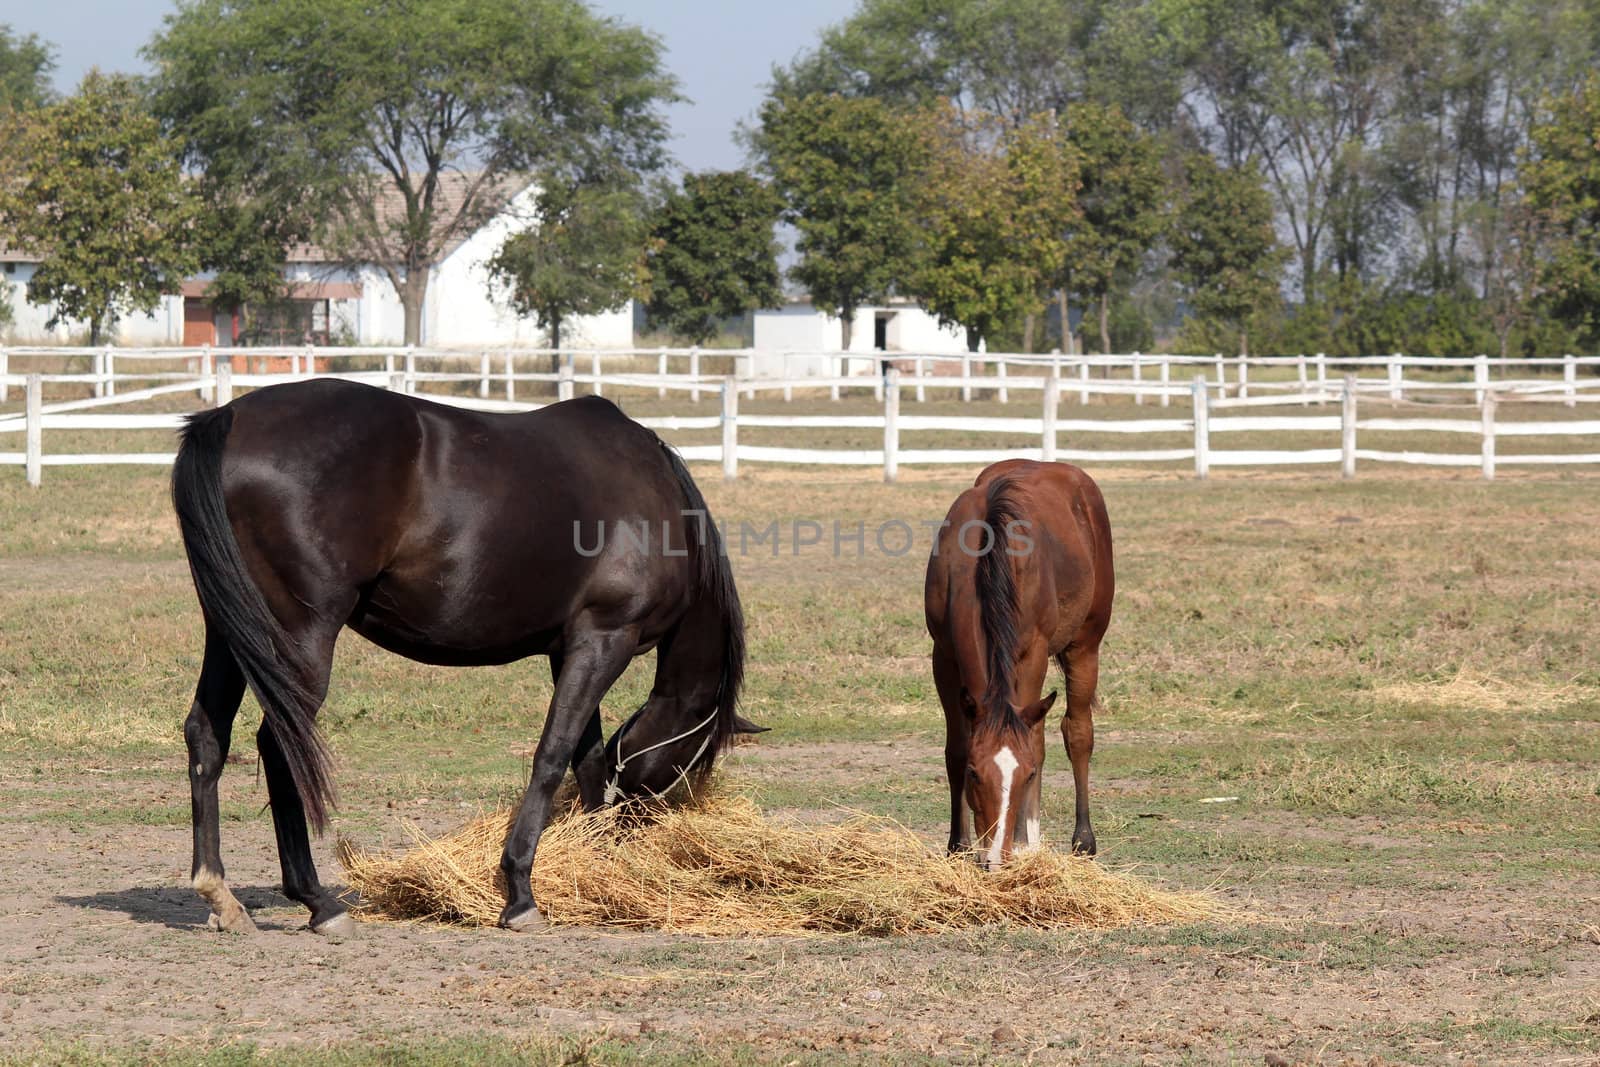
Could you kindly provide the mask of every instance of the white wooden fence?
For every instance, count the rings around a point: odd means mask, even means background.
[[[880,466],[890,482],[902,465],[953,464],[976,466],[1010,457],[1068,460],[1082,464],[1191,462],[1199,478],[1220,466],[1337,464],[1345,477],[1354,476],[1357,461],[1478,467],[1487,479],[1506,464],[1600,464],[1600,420],[1497,421],[1501,397],[1575,405],[1600,400],[1600,378],[1578,379],[1577,368],[1600,363],[1594,358],[1535,361],[1446,360],[1399,356],[1333,361],[1318,357],[1230,359],[1171,356],[1077,357],[969,356],[955,375],[928,372],[958,362],[950,357],[900,356],[884,374],[771,379],[702,374],[699,350],[651,350],[657,372],[604,372],[603,362],[618,353],[565,353],[556,373],[518,369],[516,362],[555,355],[549,350],[465,354],[386,349],[92,350],[93,368],[81,374],[8,374],[7,358],[63,354],[63,349],[0,350],[0,402],[10,387],[24,388],[23,411],[0,415],[0,435],[24,433],[23,452],[0,452],[0,464],[22,464],[29,484],[39,485],[43,466],[70,464],[170,464],[173,453],[44,453],[44,430],[177,429],[183,415],[95,412],[174,393],[196,392],[209,403],[228,403],[235,390],[312,376],[335,376],[411,393],[430,383],[475,382],[477,396],[428,393],[430,400],[482,410],[526,411],[541,405],[515,400],[518,383],[554,383],[558,399],[569,399],[581,385],[599,394],[607,387],[721,396],[720,414],[643,418],[643,424],[665,431],[722,431],[720,444],[687,444],[680,449],[687,460],[720,462],[726,477],[735,478],[743,462]],[[867,415],[786,415],[739,413],[739,397],[798,389],[870,389],[882,402],[882,412]],[[901,414],[903,393],[923,400],[932,389],[991,392],[1009,403],[1011,392],[1038,391],[1038,417],[979,417]],[[849,429],[882,431],[882,448],[854,450],[741,444],[740,429]],[[1064,418],[1061,409],[1074,394],[1081,404],[1098,395],[1127,395],[1170,407],[1174,396],[1191,407],[1184,417]],[[1478,440],[1473,453],[1358,448],[1358,432],[1462,434]],[[1470,398],[1473,418],[1358,416],[1359,398],[1396,403],[1456,396],[1464,408]],[[1337,430],[1339,445],[1290,449],[1216,449],[1211,437],[1230,432],[1333,434]],[[1037,437],[1039,447],[905,448],[901,435],[939,432]],[[1497,439],[1516,436],[1595,438],[1593,451],[1498,455]],[[1184,437],[1183,447],[1132,449],[1061,447],[1063,432],[1074,442],[1104,435],[1161,434]],[[117,371],[118,359],[196,360],[195,371]],[[75,382],[93,387],[91,397],[43,404],[45,382]],[[234,359],[288,357],[288,370],[270,374],[233,373]],[[1335,404],[1339,414],[1228,414],[1238,409]],[[384,369],[323,375],[336,358],[382,359]],[[1560,366],[1561,378],[1491,378],[1489,370]],[[1459,381],[1404,376],[1407,368],[1455,368]],[[1250,382],[1250,367],[1294,368],[1294,377]],[[477,362],[471,370],[426,370],[444,360]],[[1329,374],[1382,366],[1381,378]],[[1096,378],[1094,367],[1128,371],[1127,378]],[[1173,382],[1174,367],[1195,374],[1189,382]],[[488,397],[491,382],[503,387],[505,399]],[[686,362],[685,372],[672,373],[671,361]],[[748,359],[750,352],[714,353]]]

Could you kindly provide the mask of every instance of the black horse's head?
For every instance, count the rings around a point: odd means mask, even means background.
[[[715,701],[709,707],[689,707],[675,698],[653,695],[611,737],[605,747],[605,803],[665,796],[684,784],[695,785],[712,766],[716,756],[735,734],[763,733],[767,728],[755,725],[738,714],[724,715]]]

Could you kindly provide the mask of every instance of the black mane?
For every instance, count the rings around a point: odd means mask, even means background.
[[[980,607],[980,622],[987,649],[987,686],[981,703],[989,714],[985,724],[991,728],[1022,728],[1012,702],[1012,683],[1019,643],[1017,587],[1010,556],[1008,526],[1021,519],[1020,506],[1013,495],[1014,485],[1008,478],[999,478],[989,485],[985,521],[989,530],[988,549],[979,556],[976,568],[976,592]]]

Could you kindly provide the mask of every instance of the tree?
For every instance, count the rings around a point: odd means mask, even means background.
[[[775,192],[756,176],[740,171],[684,175],[681,188],[670,193],[655,214],[651,230],[652,248],[647,263],[650,279],[649,315],[673,332],[699,344],[716,334],[720,320],[759,308],[777,307],[783,301],[774,228],[784,205]]]
[[[1247,167],[1223,168],[1207,153],[1193,153],[1186,161],[1184,172],[1185,186],[1170,234],[1172,267],[1188,289],[1190,303],[1198,314],[1221,320],[1236,329],[1241,356],[1249,354],[1248,323],[1253,314],[1276,300],[1283,256],[1274,231],[1272,202],[1259,174]]]
[[[853,316],[859,307],[883,300],[904,286],[911,273],[916,246],[914,188],[927,162],[927,142],[918,116],[875,99],[816,94],[802,98],[771,97],[763,104],[755,145],[763,157],[774,188],[784,200],[783,220],[795,226],[799,258],[790,275],[809,291],[815,305],[840,316],[843,346],[849,348]]]
[[[551,347],[560,348],[562,323],[575,316],[615,310],[641,291],[645,280],[644,259],[647,228],[637,192],[628,188],[557,185],[546,187],[538,196],[537,225],[509,237],[489,263],[490,276],[508,288],[511,302],[520,315],[533,315],[549,334]]]
[[[55,69],[54,48],[43,42],[36,35],[18,36],[8,24],[0,24],[0,113],[42,106],[50,100],[50,74]]]
[[[947,109],[930,126],[930,163],[918,186],[919,215],[917,229],[923,244],[909,290],[943,323],[963,326],[972,351],[1000,327],[1039,310],[1048,279],[1059,272],[1066,247],[1065,233],[1076,217],[1077,157],[1048,115],[1003,132],[986,129],[970,113],[964,118]]]
[[[1592,74],[1578,91],[1550,101],[1545,120],[1532,130],[1530,155],[1519,172],[1528,206],[1548,229],[1551,245],[1541,278],[1550,291],[1551,309],[1556,316],[1582,331],[1591,342],[1600,338],[1600,74]]]
[[[1082,217],[1071,233],[1060,288],[1092,299],[1097,303],[1102,353],[1110,351],[1109,294],[1119,278],[1131,274],[1159,238],[1165,223],[1165,184],[1159,142],[1140,131],[1116,108],[1081,104],[1071,111],[1067,137],[1080,158],[1082,182],[1078,197]],[[1067,317],[1063,300],[1062,317],[1064,334]]]
[[[42,258],[28,285],[29,302],[54,305],[48,327],[73,319],[89,322],[91,344],[98,344],[105,329],[129,312],[149,312],[198,265],[189,240],[196,213],[192,198],[184,188],[176,145],[162,136],[159,124],[145,109],[133,78],[89,73],[73,96],[20,118],[9,151],[22,163],[20,181],[0,192],[0,226],[11,240]]]
[[[239,0],[186,0],[145,52],[157,67],[156,104],[186,145],[189,163],[207,172],[219,161],[241,180],[227,195],[267,204],[255,217],[271,219],[273,205],[296,205],[332,222],[317,238],[348,264],[372,264],[385,273],[404,307],[406,343],[420,343],[429,271],[443,250],[478,228],[528,183],[624,185],[623,176],[656,169],[663,163],[664,124],[658,107],[675,98],[673,79],[661,70],[659,41],[641,31],[596,15],[576,0]]]

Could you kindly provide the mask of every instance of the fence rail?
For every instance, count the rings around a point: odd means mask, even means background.
[[[606,388],[721,396],[720,414],[643,417],[643,425],[670,432],[722,431],[720,444],[688,444],[680,449],[687,460],[720,462],[726,477],[736,478],[740,462],[880,466],[891,482],[902,465],[979,464],[1016,457],[1089,463],[1190,463],[1202,479],[1215,467],[1337,464],[1347,478],[1360,462],[1479,468],[1487,479],[1502,465],[1600,464],[1600,419],[1500,421],[1496,410],[1503,399],[1575,405],[1600,400],[1600,378],[1578,379],[1579,368],[1600,369],[1600,357],[1569,357],[1541,360],[1453,360],[1401,356],[1330,360],[1323,357],[1065,356],[972,355],[960,357],[895,354],[881,374],[767,378],[703,373],[702,356],[754,358],[749,351],[659,350],[613,353],[514,350],[490,354],[396,349],[166,349],[134,351],[0,348],[0,402],[12,386],[24,389],[23,410],[0,415],[0,435],[23,433],[24,450],[0,453],[0,464],[22,464],[29,484],[39,485],[44,465],[171,463],[172,453],[44,453],[43,431],[170,430],[181,426],[183,415],[99,411],[192,391],[209,404],[226,404],[238,389],[314,377],[333,377],[415,394],[429,384],[476,382],[476,395],[424,392],[430,400],[483,411],[530,411],[542,404],[514,399],[518,383],[552,385],[558,399],[569,399],[583,386],[600,395]],[[871,390],[883,409],[870,415],[740,413],[740,399],[779,391],[789,400],[796,389]],[[1012,393],[1035,393],[1036,417],[901,414],[902,398],[924,399],[930,389],[992,392],[1009,404]],[[824,449],[741,442],[739,430],[880,430],[883,446],[873,449]],[[1129,396],[1171,407],[1174,398],[1189,405],[1189,414],[1132,418],[1067,418],[1071,397]],[[1360,448],[1356,441],[1360,432],[1454,434],[1476,437],[1480,448],[1471,453]],[[1217,433],[1331,434],[1337,432],[1340,445],[1287,449],[1217,449],[1211,441]],[[906,448],[900,435],[929,433],[993,434],[1038,438],[1038,447]],[[1074,440],[1091,435],[1165,434],[1185,436],[1184,447],[1106,448],[1061,447],[1062,433]],[[1500,437],[1594,437],[1595,452],[1500,454]],[[1437,407],[1472,405],[1474,418],[1359,416],[1362,401]],[[94,366],[86,373],[11,373],[12,360],[46,356],[91,356]],[[117,361],[185,360],[195,369],[141,372],[117,369]],[[87,385],[92,395],[44,404],[46,382]],[[1492,376],[1491,370],[1560,367],[1560,380]],[[1256,407],[1326,407],[1337,403],[1338,414],[1251,414]],[[618,358],[655,358],[656,373],[603,368]],[[277,372],[234,372],[234,360],[287,360]],[[1250,381],[1250,368],[1294,368],[1292,379]],[[1459,381],[1404,377],[1406,367],[1457,373]],[[331,371],[339,360],[383,360],[382,369]],[[469,370],[418,369],[447,360],[469,363]],[[530,358],[556,363],[551,371],[526,370]],[[1093,377],[1092,368],[1127,372],[1127,378]],[[1190,381],[1173,381],[1176,367],[1194,372]],[[959,361],[961,374],[929,373]],[[1360,377],[1361,368],[1383,367],[1380,377]],[[502,386],[505,398],[489,397],[491,382]]]

